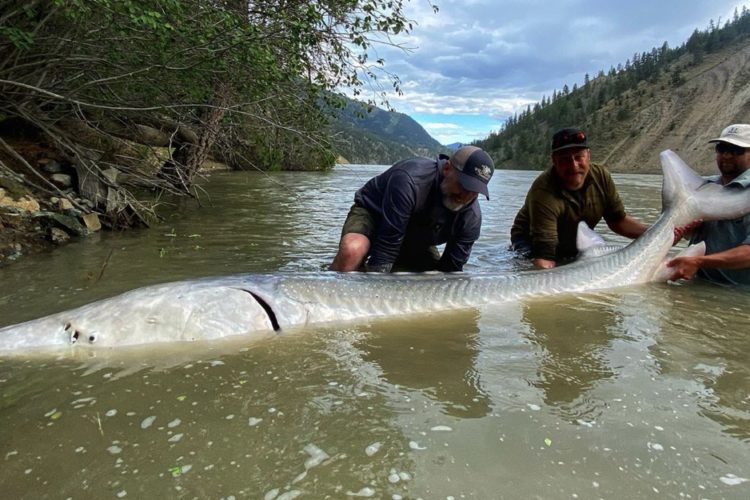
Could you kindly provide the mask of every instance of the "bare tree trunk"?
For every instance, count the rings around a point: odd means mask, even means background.
[[[195,176],[202,165],[207,159],[216,141],[221,128],[221,123],[232,101],[234,94],[232,86],[221,80],[217,80],[214,86],[214,95],[201,121],[202,128],[198,133],[197,141],[192,144],[186,144],[163,166],[159,175],[181,191],[189,193]],[[249,6],[247,0],[228,0],[227,7],[237,12],[247,22]]]
[[[227,111],[227,106],[230,102],[231,90],[227,85],[220,83],[216,87],[213,101],[207,109],[201,122],[202,127],[198,132],[197,141],[191,144],[183,144],[173,156],[161,169],[159,176],[167,181],[179,191],[189,193],[195,177],[201,166],[207,159],[221,129],[221,122]]]

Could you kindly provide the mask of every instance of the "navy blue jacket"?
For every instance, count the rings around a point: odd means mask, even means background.
[[[398,260],[408,259],[410,255],[421,255],[431,246],[447,243],[436,269],[442,271],[461,271],[469,257],[473,243],[480,236],[481,214],[479,204],[476,199],[455,213],[443,205],[440,184],[443,179],[442,168],[448,157],[441,154],[438,160],[421,157],[399,161],[383,173],[369,180],[355,195],[355,203],[366,208],[375,219],[376,231],[372,238],[368,266],[375,269],[388,270]]]

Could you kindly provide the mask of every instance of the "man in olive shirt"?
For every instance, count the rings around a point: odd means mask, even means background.
[[[511,229],[511,241],[513,249],[531,258],[537,268],[551,268],[560,263],[575,258],[577,253],[576,238],[578,222],[585,221],[592,230],[603,217],[611,231],[630,238],[636,238],[645,232],[648,226],[626,214],[624,207],[611,176],[605,167],[590,161],[590,151],[585,133],[577,128],[565,128],[555,133],[552,142],[552,166],[543,172],[533,183]]]

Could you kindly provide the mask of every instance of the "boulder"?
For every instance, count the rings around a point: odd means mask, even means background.
[[[87,232],[86,228],[74,217],[50,212],[39,212],[33,215],[44,227],[49,228],[55,227],[64,230],[66,233],[77,236],[85,236]]]
[[[82,219],[87,229],[91,232],[95,232],[101,230],[101,223],[97,214],[93,212],[82,215]]]
[[[50,176],[50,181],[57,186],[63,189],[68,188],[72,186],[72,179],[70,175],[59,173],[55,173]]]
[[[60,211],[65,211],[70,210],[74,208],[72,203],[69,199],[65,198],[59,199],[58,206],[58,207]]]
[[[18,199],[15,199],[5,192],[4,188],[0,188],[0,207],[7,207],[21,209],[19,210],[30,212],[36,212],[40,210],[40,206],[37,201],[29,196],[22,196]]]
[[[47,173],[52,174],[62,173],[63,169],[61,164],[54,160],[48,160],[44,161],[40,160],[39,162],[42,166],[42,170]]]

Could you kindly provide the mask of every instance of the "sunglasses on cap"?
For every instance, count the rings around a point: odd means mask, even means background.
[[[737,156],[744,154],[748,149],[736,145],[724,142],[718,142],[715,147],[715,152],[719,154],[728,153]]]
[[[564,146],[575,145],[586,145],[586,137],[585,133],[581,131],[579,131],[572,133],[564,132],[556,134],[553,138],[552,148],[553,150]]]

